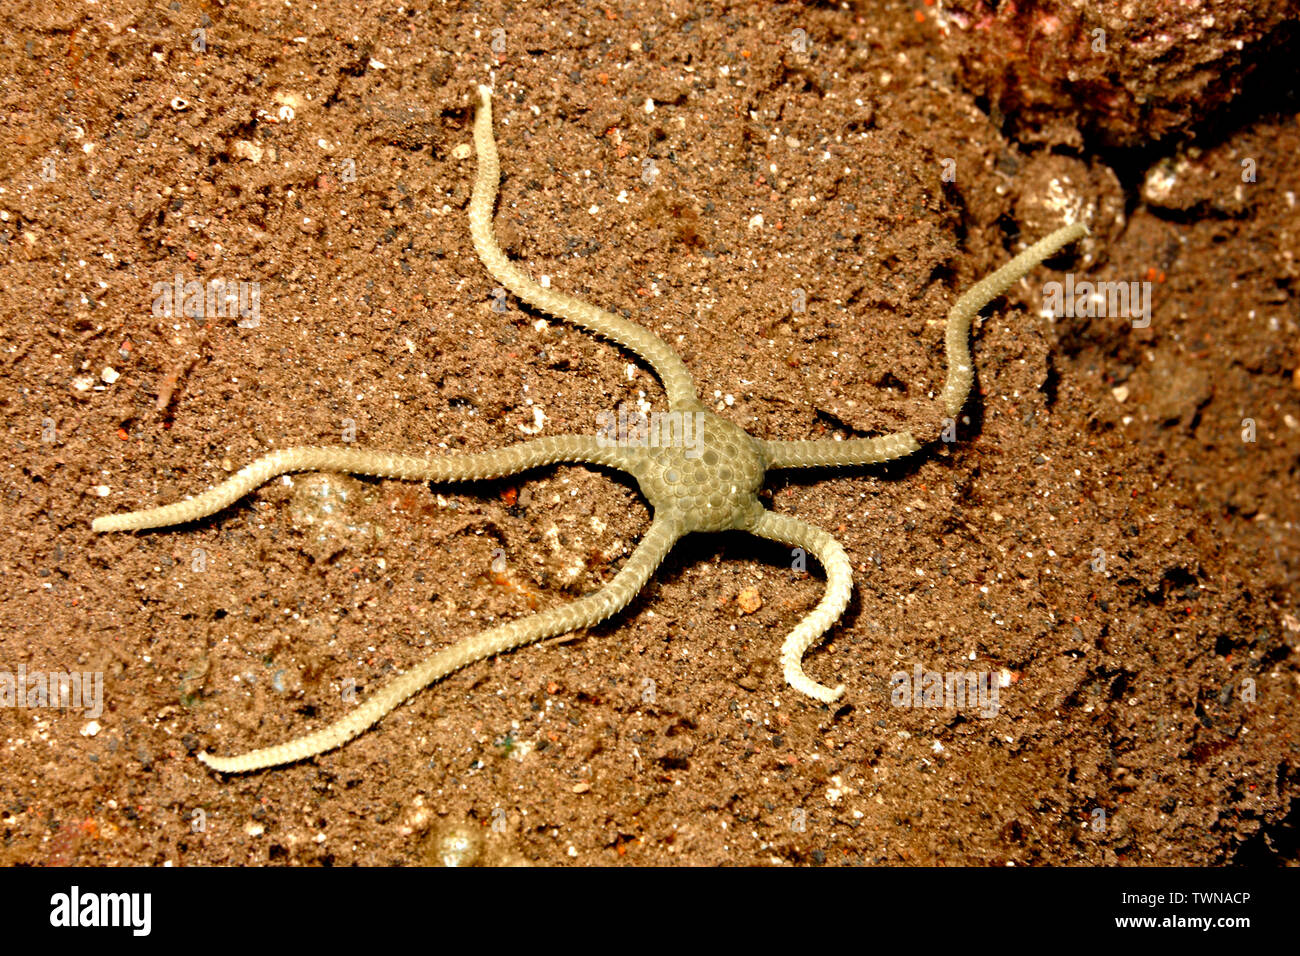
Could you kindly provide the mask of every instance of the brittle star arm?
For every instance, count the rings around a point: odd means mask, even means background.
[[[784,678],[795,690],[824,703],[832,703],[843,695],[845,688],[843,684],[830,688],[811,679],[803,672],[802,657],[838,619],[849,602],[852,586],[851,564],[842,546],[826,531],[799,519],[765,510],[747,530],[758,536],[803,549],[813,554],[822,565],[827,575],[826,590],[820,602],[788,635],[783,645],[781,655]]]
[[[216,757],[205,752],[197,755],[199,760],[218,772],[239,773],[295,762],[335,748],[356,737],[418,691],[437,680],[469,664],[542,639],[599,623],[624,608],[650,578],[680,536],[674,522],[656,519],[623,568],[604,588],[564,605],[498,625],[436,653],[386,685],[345,716],[323,728],[285,743],[231,757]]]
[[[478,166],[469,209],[470,230],[478,256],[493,277],[521,300],[553,316],[564,319],[614,341],[644,358],[652,367],[664,385],[671,410],[699,406],[694,383],[685,363],[665,342],[652,332],[614,314],[561,292],[542,287],[531,279],[508,258],[497,243],[492,228],[492,211],[497,193],[500,174],[499,160],[492,127],[491,91],[485,86],[478,86],[480,98],[474,124],[474,139]]]
[[[1089,232],[1084,222],[1076,222],[1057,229],[1016,256],[1009,262],[977,283],[960,296],[948,313],[945,334],[945,348],[948,370],[941,396],[946,415],[954,419],[967,400],[974,376],[969,340],[972,322],[980,310],[1044,260]],[[841,442],[819,440],[759,441],[768,469],[872,464],[907,456],[922,446],[907,430],[875,438],[846,440]]]
[[[626,450],[605,443],[595,436],[562,435],[540,438],[489,452],[428,457],[394,454],[341,447],[300,446],[279,450],[262,456],[225,481],[194,497],[169,505],[132,512],[98,517],[92,523],[92,531],[103,532],[150,529],[189,522],[218,512],[273,477],[290,472],[313,471],[340,472],[377,477],[446,482],[487,479],[515,474],[537,467],[562,462],[578,462],[627,468],[631,460]]]

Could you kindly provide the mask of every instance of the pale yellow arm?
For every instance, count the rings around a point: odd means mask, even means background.
[[[231,773],[246,772],[301,760],[341,746],[374,724],[408,698],[431,683],[473,662],[549,637],[598,623],[621,610],[641,589],[678,539],[677,532],[671,523],[656,521],[618,574],[603,589],[566,604],[491,628],[433,655],[390,682],[348,714],[324,728],[285,743],[232,757],[218,757],[202,752],[197,758],[216,771]]]
[[[196,520],[224,508],[273,477],[290,472],[324,471],[416,480],[445,481],[479,480],[503,476],[558,462],[581,462],[627,468],[627,453],[619,447],[606,447],[594,436],[561,435],[542,438],[489,452],[428,457],[383,453],[343,447],[298,446],[269,453],[246,466],[229,479],[191,499],[151,509],[98,517],[92,522],[92,531],[103,532],[134,530],[162,527]]]
[[[843,684],[830,688],[811,679],[803,672],[802,657],[839,618],[850,599],[852,587],[851,565],[843,548],[828,532],[795,518],[764,511],[749,529],[755,535],[800,548],[816,557],[825,570],[827,577],[826,591],[818,605],[790,633],[783,644],[781,656],[784,676],[788,684],[799,692],[824,703],[832,703],[842,696],[845,689]]]
[[[491,92],[486,86],[479,86],[480,101],[474,124],[474,137],[478,167],[473,187],[469,216],[472,238],[479,257],[494,278],[523,301],[549,314],[569,321],[614,341],[643,357],[652,367],[664,385],[671,410],[699,407],[695,387],[686,365],[666,343],[652,332],[607,311],[560,292],[539,286],[508,258],[497,243],[492,228],[492,211],[497,193],[500,174],[498,156],[492,128]]]
[[[1059,228],[1016,256],[1009,262],[967,290],[949,310],[945,332],[945,350],[948,370],[941,396],[946,415],[955,419],[968,398],[974,376],[969,340],[972,322],[981,309],[1044,260],[1088,233],[1085,223],[1077,222]],[[843,466],[879,463],[908,455],[923,447],[909,432],[903,431],[876,438],[829,442],[824,440],[760,441],[768,469]]]

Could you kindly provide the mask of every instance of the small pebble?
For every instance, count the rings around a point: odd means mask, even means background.
[[[234,143],[233,152],[239,158],[244,159],[256,164],[260,163],[264,154],[263,148],[248,140],[238,140]]]
[[[762,607],[763,602],[759,590],[755,587],[751,586],[744,589],[737,595],[737,604],[742,614],[752,614]]]
[[[422,843],[423,854],[429,865],[441,867],[464,867],[477,865],[482,854],[483,842],[481,834],[474,828],[466,824],[448,823],[437,828]]]

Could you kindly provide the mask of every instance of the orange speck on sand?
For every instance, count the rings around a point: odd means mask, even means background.
[[[742,50],[740,55],[744,58],[749,59],[752,55],[751,51],[747,50]]]
[[[501,499],[508,505],[512,506],[517,502],[518,494],[518,489],[512,486],[504,489],[500,492]]]
[[[124,427],[119,427],[116,432],[118,439],[125,441],[129,439],[129,435]]]
[[[914,16],[917,23],[924,23],[925,19],[925,15],[923,11],[919,10],[914,11]]]
[[[609,83],[609,74],[602,72],[597,74],[597,79],[601,84],[606,85]]]

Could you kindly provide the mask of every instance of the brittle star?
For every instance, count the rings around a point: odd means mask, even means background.
[[[822,564],[828,584],[820,602],[786,637],[781,652],[784,678],[792,688],[822,703],[833,703],[844,694],[844,686],[828,687],[805,675],[802,660],[807,650],[839,619],[852,594],[851,564],[843,548],[828,532],[804,521],[767,510],[757,496],[768,470],[872,464],[907,456],[923,447],[910,431],[846,440],[761,440],[702,406],[683,360],[656,334],[616,315],[534,282],[504,254],[494,236],[491,217],[501,175],[492,125],[491,90],[481,85],[473,132],[478,166],[469,207],[469,225],[476,253],[490,274],[524,303],[618,343],[647,362],[664,385],[670,410],[696,422],[695,440],[636,448],[595,435],[547,436],[490,452],[424,457],[337,447],[302,446],[271,452],[199,496],[163,507],[96,518],[92,530],[103,532],[155,528],[189,522],[221,510],[271,478],[288,472],[331,471],[400,479],[445,482],[498,478],[561,462],[584,463],[619,469],[634,476],[652,509],[651,526],[621,570],[602,589],[566,604],[498,625],[429,656],[332,724],[285,743],[230,757],[197,754],[202,763],[219,772],[244,772],[295,762],[333,749],[351,740],[427,685],[471,663],[547,638],[599,623],[624,609],[647,582],[677,541],[690,532],[739,530],[811,553]],[[1038,264],[1089,231],[1077,221],[1042,238],[960,296],[948,314],[945,335],[947,374],[939,401],[952,420],[966,403],[974,375],[968,339],[975,314]]]

